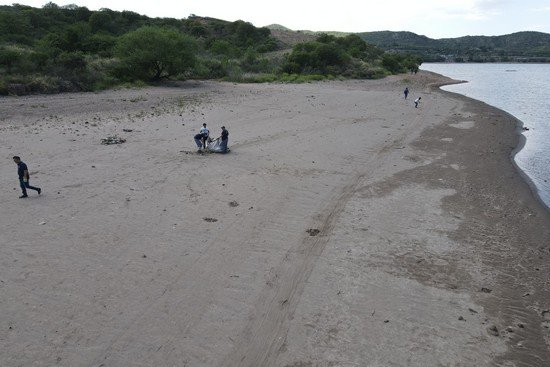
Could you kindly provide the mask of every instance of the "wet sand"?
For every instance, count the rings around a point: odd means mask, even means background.
[[[498,109],[436,88],[452,81],[426,72],[374,81],[339,81],[297,85],[188,82],[167,87],[47,96],[0,98],[1,207],[0,216],[0,366],[476,366],[544,366],[550,363],[550,217],[515,170],[509,156],[518,143],[516,120]],[[198,154],[192,138],[204,121],[217,137],[223,124],[230,130],[228,155]],[[31,184],[43,187],[43,195],[20,200],[14,155],[20,155],[31,170]],[[101,139],[116,135],[127,140],[123,145],[101,145]],[[406,85],[412,91],[407,101],[401,93]],[[414,109],[413,99],[422,96],[420,108]]]

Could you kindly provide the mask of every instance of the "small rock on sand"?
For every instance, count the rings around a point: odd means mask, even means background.
[[[305,232],[309,233],[310,236],[317,236],[320,232],[320,230],[318,229],[309,229]]]
[[[101,144],[106,145],[121,144],[126,142],[126,140],[115,135],[111,136],[106,137],[108,138],[101,139]]]

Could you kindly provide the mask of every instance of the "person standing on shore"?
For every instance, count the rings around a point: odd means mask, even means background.
[[[403,93],[404,93],[404,98],[407,99],[409,92],[409,91],[408,87],[406,87]]]
[[[222,129],[221,138],[220,136],[221,142],[220,146],[221,150],[221,153],[227,153],[228,149],[228,137],[229,133],[227,129],[226,131],[225,125],[220,128]]]
[[[18,168],[18,173],[20,184],[22,191],[22,195],[18,198],[26,198],[28,197],[26,189],[36,190],[40,196],[42,189],[40,188],[31,186],[29,182],[30,177],[27,165],[23,162],[19,156],[14,156],[13,159],[16,164],[17,164]]]
[[[419,97],[414,101],[415,105],[415,108],[418,108],[419,102],[420,104],[421,97]]]

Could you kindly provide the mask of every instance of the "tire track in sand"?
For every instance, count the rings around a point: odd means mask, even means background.
[[[243,367],[272,366],[276,360],[278,354],[286,339],[291,320],[299,303],[307,281],[311,274],[318,259],[322,254],[330,238],[330,233],[347,204],[372,173],[383,166],[393,151],[411,139],[412,132],[419,128],[422,114],[418,114],[408,128],[401,132],[397,138],[383,145],[377,151],[358,174],[354,175],[347,185],[329,201],[319,216],[311,216],[315,218],[322,218],[316,221],[319,236],[304,235],[302,242],[295,245],[287,253],[271,279],[260,294],[249,322],[240,334],[231,352],[224,360],[221,366],[226,367]]]

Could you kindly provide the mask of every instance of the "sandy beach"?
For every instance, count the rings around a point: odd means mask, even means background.
[[[367,81],[336,81],[305,84],[240,84],[190,81],[162,87],[44,96],[0,98],[0,206],[0,366],[277,366],[284,367],[345,366],[550,366],[550,217],[513,166],[510,157],[519,140],[514,117],[487,105],[436,88],[452,81],[427,72]],[[223,124],[229,129],[229,154],[197,154],[193,137],[204,122],[216,138]],[[44,193],[21,199],[14,156],[19,154],[31,171],[31,184],[42,187]],[[127,140],[121,145],[101,145],[101,139],[116,135]],[[402,92],[406,85],[412,92],[405,101]],[[417,110],[412,100],[423,97]]]

